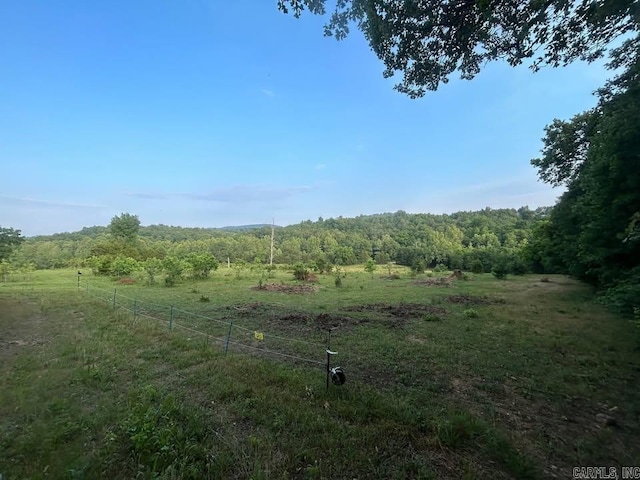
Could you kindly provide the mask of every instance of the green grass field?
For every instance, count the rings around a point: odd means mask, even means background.
[[[590,288],[563,276],[524,276],[498,280],[487,274],[437,284],[438,275],[413,277],[398,267],[396,280],[379,270],[373,277],[357,268],[348,269],[338,288],[333,275],[319,275],[314,292],[292,293],[255,288],[262,282],[282,291],[299,284],[287,270],[277,270],[271,279],[256,271],[221,268],[206,281],[186,281],[172,288],[121,283],[84,272],[78,289],[76,270],[41,271],[0,284],[0,475],[4,478],[241,478],[264,479],[305,478],[442,478],[446,479],[569,478],[574,465],[640,465],[640,359],[638,327],[598,306]],[[329,328],[335,363],[344,367],[347,383],[325,390],[325,352]]]

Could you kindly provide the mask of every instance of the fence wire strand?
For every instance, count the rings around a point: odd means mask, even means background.
[[[245,348],[265,354],[273,355],[318,365],[325,365],[325,362],[255,346],[231,340],[231,332],[233,328],[252,333],[260,330],[254,328],[250,328],[223,321],[204,315],[184,310],[174,307],[145,301],[139,303],[137,299],[118,293],[116,289],[112,292],[103,288],[92,286],[87,282],[84,288],[78,288],[90,297],[131,313],[136,317],[142,317],[164,323],[168,320],[156,317],[148,313],[143,307],[149,305],[164,309],[172,309],[174,313],[179,313],[218,323],[230,328],[229,333],[226,337],[217,337],[197,329],[169,320],[171,326],[205,337],[207,342],[211,340],[221,342],[226,345],[234,345],[238,347]],[[264,337],[309,345],[315,347],[325,349],[324,345],[315,342],[276,335],[270,333],[260,332]],[[118,302],[121,297],[133,302],[134,308],[129,308]],[[102,293],[102,295],[94,293],[96,291]]]

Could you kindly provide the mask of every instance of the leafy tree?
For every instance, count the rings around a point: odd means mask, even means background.
[[[320,256],[320,257],[316,259],[313,265],[314,270],[321,274],[326,273],[331,273],[332,268],[333,268],[331,264],[322,256]]]
[[[353,23],[363,32],[372,50],[385,65],[384,76],[388,78],[401,71],[403,79],[395,88],[413,98],[423,96],[427,90],[436,90],[443,83],[447,83],[452,73],[458,71],[463,79],[473,79],[487,62],[502,59],[515,66],[530,60],[534,69],[544,65],[565,65],[578,59],[591,61],[601,56],[611,42],[625,33],[638,30],[640,4],[635,0],[528,0],[426,0],[418,1],[380,0],[338,0],[324,31],[326,36],[335,36],[338,40],[346,38]],[[278,7],[285,13],[292,11],[297,18],[306,9],[315,14],[324,15],[326,0],[278,0]]]
[[[586,159],[591,138],[596,133],[597,121],[599,117],[597,110],[593,109],[577,115],[567,122],[556,119],[545,128],[544,146],[542,158],[531,160],[532,165],[538,168],[538,173],[541,180],[554,186],[565,185],[576,179]]]
[[[370,273],[372,278],[373,278],[375,270],[377,269],[377,266],[374,260],[370,258],[371,259],[368,259],[364,266],[364,270],[369,273]]]
[[[150,286],[156,284],[155,280],[156,276],[161,272],[163,267],[163,261],[157,258],[149,258],[143,262],[142,266],[147,276],[147,284]]]
[[[8,227],[0,227],[0,261],[9,257],[16,247],[17,247],[25,240],[21,235],[21,231]]]
[[[0,274],[2,278],[5,283],[8,282],[9,276],[13,270],[13,266],[10,262],[5,259],[1,259],[0,262]]]
[[[412,263],[411,268],[412,272],[416,274],[424,273],[426,270],[426,262],[423,258],[418,258]]]
[[[542,179],[551,182],[562,180],[567,186],[567,190],[552,211],[547,236],[544,240],[545,256],[554,258],[569,273],[607,289],[609,299],[629,313],[640,303],[638,296],[633,301],[628,292],[640,292],[640,242],[635,241],[633,233],[640,209],[640,37],[635,37],[613,52],[610,68],[624,68],[621,73],[599,90],[600,101],[596,109],[588,114],[590,126],[588,134],[576,136],[575,132],[583,128],[584,117],[577,116],[562,130],[549,129],[545,144],[546,152],[544,162],[533,160]],[[613,301],[617,291],[619,299]]]
[[[117,257],[110,263],[110,271],[111,275],[117,278],[120,278],[129,276],[137,270],[138,270],[140,266],[138,262],[134,259],[129,257]]]
[[[112,272],[111,266],[113,259],[113,257],[105,255],[101,255],[95,256],[95,255],[86,260],[86,264],[91,268],[94,275],[108,275]]]
[[[140,221],[137,215],[132,215],[128,213],[123,213],[117,217],[117,215],[112,218],[109,226],[109,230],[113,238],[120,240],[126,243],[132,243],[137,240],[140,227]]]
[[[165,281],[165,285],[169,287],[174,286],[180,278],[185,268],[184,262],[177,258],[173,256],[169,256],[163,259],[163,268],[166,274]]]
[[[479,260],[474,260],[471,265],[471,269],[472,273],[476,274],[480,274],[484,272],[484,268],[483,263]]]
[[[206,253],[191,254],[185,259],[190,266],[193,273],[194,278],[205,279],[209,277],[211,270],[217,270],[219,264],[216,258],[210,253],[206,252]]]
[[[492,270],[492,274],[498,279],[506,279],[509,272],[509,268],[507,264],[504,262],[500,262],[494,266]]]
[[[301,263],[296,263],[293,267],[293,272],[294,278],[298,280],[305,281],[309,280],[311,273],[308,267],[305,265]]]

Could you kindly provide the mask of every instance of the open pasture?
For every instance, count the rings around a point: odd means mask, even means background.
[[[319,275],[313,284],[294,281],[290,271],[279,269],[271,277],[258,271],[221,268],[205,281],[181,283],[172,288],[144,285],[143,279],[123,283],[84,272],[78,285],[75,270],[41,271],[0,284],[0,473],[9,478],[480,478],[567,478],[575,465],[631,465],[640,463],[639,394],[640,361],[637,326],[606,311],[595,302],[591,288],[563,276],[524,276],[498,280],[488,274],[440,281],[437,274],[412,277],[407,270],[364,272],[362,267],[347,269],[338,288],[333,275]],[[348,382],[325,391],[325,351],[329,329],[332,349],[339,353],[332,361],[344,368]],[[313,292],[298,292],[298,285],[313,285]]]

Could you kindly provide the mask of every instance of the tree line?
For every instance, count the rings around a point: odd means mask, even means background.
[[[411,267],[417,272],[440,265],[453,269],[464,269],[489,272],[497,266],[520,274],[530,269],[523,254],[535,222],[548,216],[548,209],[531,210],[524,207],[519,209],[486,209],[476,212],[460,212],[449,215],[411,214],[402,211],[376,215],[309,220],[275,230],[274,261],[279,264],[302,263],[324,271],[336,266],[363,264],[371,259],[378,264],[396,263]],[[166,262],[168,258],[187,263],[177,277],[184,271],[199,271],[201,276],[208,274],[207,270],[196,266],[198,261],[206,263],[202,255],[208,255],[211,271],[221,262],[267,265],[270,258],[271,229],[267,227],[238,231],[198,228],[186,228],[158,225],[142,227],[137,216],[126,213],[113,218],[108,227],[90,227],[77,232],[27,238],[9,258],[15,269],[30,265],[36,268],[89,267],[97,274],[124,276],[150,262],[157,271],[177,270],[161,266],[155,260]]]

